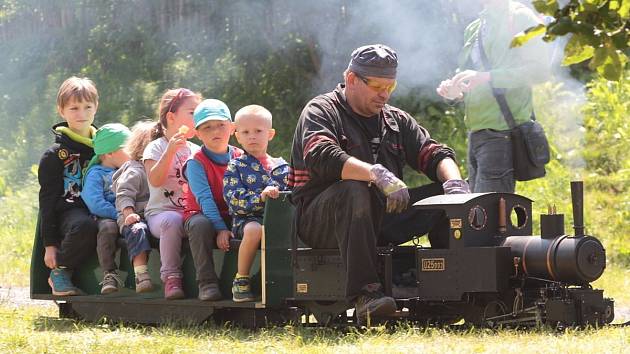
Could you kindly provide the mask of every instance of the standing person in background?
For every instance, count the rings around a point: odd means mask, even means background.
[[[355,312],[359,323],[363,324],[369,316],[387,315],[396,311],[396,304],[393,298],[384,295],[377,270],[377,244],[399,244],[432,230],[442,218],[442,214],[408,209],[410,203],[433,194],[446,193],[468,193],[468,185],[461,178],[452,149],[432,139],[426,129],[420,126],[411,115],[387,103],[396,86],[396,76],[398,57],[395,51],[384,45],[376,44],[361,47],[353,51],[348,67],[344,74],[344,83],[338,85],[334,91],[315,97],[304,108],[298,121],[293,140],[289,179],[289,187],[293,190],[292,199],[296,206],[296,222],[298,235],[308,246],[316,248],[339,248],[346,270],[346,296],[355,306]],[[405,165],[442,184],[428,189],[416,188],[409,191],[402,179]]]
[[[86,78],[71,77],[63,82],[57,94],[57,111],[64,122],[52,126],[56,141],[42,156],[38,167],[40,222],[40,230],[45,249],[44,262],[51,271],[48,281],[54,295],[65,296],[81,294],[72,282],[72,271],[83,263],[92,253],[96,245],[97,226],[81,197],[83,173],[94,153],[92,139],[97,129],[92,125],[98,106],[98,92],[92,81]]]
[[[145,212],[150,231],[153,236],[160,239],[161,279],[164,284],[164,295],[166,299],[180,299],[185,297],[182,284],[181,257],[181,251],[182,239],[185,235],[183,226],[184,212],[184,200],[183,189],[186,183],[182,173],[183,166],[189,157],[199,151],[199,146],[187,140],[194,136],[193,123],[193,112],[201,100],[201,96],[185,88],[180,88],[167,91],[161,98],[158,110],[159,120],[156,124],[155,138],[146,148],[143,154],[143,161],[149,182],[150,196]]]
[[[120,234],[116,222],[118,215],[115,205],[116,195],[112,187],[112,177],[115,171],[130,159],[123,147],[130,134],[129,128],[119,123],[105,124],[105,125],[98,129],[93,140],[95,155],[91,160],[86,170],[85,174],[83,191],[81,196],[90,211],[97,219],[98,230],[97,237],[97,255],[103,274],[101,294],[109,294],[119,290],[119,286],[122,282],[119,277],[115,260],[115,254],[117,249],[116,242]]]
[[[112,176],[113,183],[112,188],[116,195],[115,205],[118,213],[117,223],[121,234],[126,243],[128,254],[134,268],[136,293],[152,292],[153,288],[147,265],[151,247],[149,241],[150,234],[144,216],[144,211],[150,196],[146,172],[141,161],[143,152],[151,140],[151,136],[156,124],[148,121],[142,121],[135,124],[131,130],[131,135],[124,148],[130,158]]]
[[[528,28],[540,24],[540,20],[531,10],[522,4],[509,0],[481,0],[485,7],[478,18],[466,28],[464,35],[464,45],[459,61],[459,73],[449,79],[443,81],[437,89],[438,94],[450,100],[463,100],[465,105],[465,122],[469,131],[468,140],[468,162],[469,182],[473,192],[514,192],[515,182],[513,171],[512,146],[509,127],[493,94],[494,87],[504,94],[508,106],[517,125],[527,122],[533,117],[532,91],[531,86],[548,78],[550,71],[550,60],[548,49],[539,38],[532,39],[521,47],[510,48],[510,43],[516,34]]]

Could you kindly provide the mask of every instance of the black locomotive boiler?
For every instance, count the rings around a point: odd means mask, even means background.
[[[568,326],[602,325],[612,322],[614,315],[613,300],[603,297],[603,290],[593,289],[589,284],[601,276],[606,266],[605,249],[595,237],[584,235],[582,182],[571,182],[575,230],[575,236],[565,235],[563,215],[553,212],[541,216],[541,231],[539,236],[532,235],[532,201],[524,196],[507,193],[489,193],[433,196],[416,203],[413,208],[443,210],[446,222],[431,238],[432,247],[408,245],[379,248],[379,271],[386,293],[396,299],[399,311],[385,321],[403,320],[425,324],[451,324],[463,321],[476,325],[529,326],[533,325]],[[279,199],[267,201],[261,246],[253,271],[258,300],[250,303],[235,303],[230,300],[210,302],[197,300],[194,266],[186,244],[183,254],[184,286],[188,299],[165,301],[159,283],[153,293],[139,295],[134,292],[134,273],[123,246],[119,252],[119,269],[125,285],[116,295],[100,295],[98,283],[101,271],[95,258],[75,273],[74,282],[87,293],[81,296],[59,297],[51,295],[46,280],[49,272],[43,263],[42,241],[37,231],[31,266],[31,298],[57,301],[61,317],[74,317],[95,321],[105,317],[111,320],[144,323],[160,323],[180,320],[190,323],[200,323],[208,320],[237,323],[249,327],[290,323],[324,325],[352,325],[354,320],[347,310],[352,307],[345,298],[345,270],[338,249],[314,249],[301,246],[292,231],[293,209],[285,192]],[[220,287],[223,294],[230,294],[231,281],[236,268],[237,242],[232,242],[230,252],[214,251],[215,267],[220,277]],[[156,243],[150,256],[149,269],[154,279],[159,279],[159,248]]]

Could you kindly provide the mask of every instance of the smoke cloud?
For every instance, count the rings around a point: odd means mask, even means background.
[[[316,64],[316,76],[311,88],[313,95],[331,90],[341,80],[352,50],[362,45],[373,43],[387,44],[396,50],[399,56],[399,88],[395,95],[403,95],[416,88],[434,100],[440,100],[434,89],[440,81],[454,75],[465,27],[478,16],[483,3],[502,0],[322,0],[318,1],[262,0],[261,1],[171,2],[137,1],[110,5],[117,12],[109,28],[93,31],[104,14],[101,5],[86,3],[78,10],[73,7],[74,2],[32,1],[37,11],[29,13],[24,5],[3,8],[5,14],[22,10],[22,15],[7,22],[0,17],[0,80],[0,124],[18,124],[27,117],[33,118],[50,115],[50,122],[55,121],[53,91],[66,73],[80,74],[75,71],[92,60],[102,65],[116,62],[93,58],[98,55],[106,56],[109,52],[103,48],[88,48],[88,41],[99,33],[112,42],[123,36],[134,37],[136,28],[151,28],[145,24],[153,22],[165,33],[154,34],[164,38],[165,51],[176,46],[180,53],[195,53],[203,45],[204,55],[210,58],[218,56],[223,48],[221,41],[242,39],[242,50],[251,52],[253,57],[264,46],[281,47],[291,35],[310,44]],[[540,101],[546,106],[540,110],[554,115],[554,120],[574,142],[581,140],[581,119],[579,108],[584,100],[584,85],[572,79],[565,68],[554,65],[555,95]],[[66,43],[63,39],[64,27],[85,34],[85,40]],[[76,59],[68,62],[47,61],[62,50],[77,52]],[[16,141],[13,131],[5,130],[0,135],[3,141]],[[579,155],[567,140],[568,150],[559,152],[562,156]],[[8,27],[14,28],[13,34],[25,33],[17,42],[9,37]],[[563,42],[553,43],[558,56],[562,56]],[[131,48],[139,53],[145,50],[142,42]],[[138,78],[140,80],[168,80],[168,78]],[[114,93],[107,98],[125,100]],[[38,131],[47,131],[46,123]]]

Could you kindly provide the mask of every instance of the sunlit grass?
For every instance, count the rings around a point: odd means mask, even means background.
[[[0,265],[0,286],[28,286],[30,261],[37,218],[38,202],[36,182],[32,181],[22,189],[14,191],[6,197],[0,197],[0,254],[2,258]]]
[[[5,305],[0,307],[0,352],[39,353],[43,352],[68,353],[82,352],[97,353],[165,353],[220,352],[257,353],[261,352],[284,353],[327,353],[348,352],[352,353],[373,352],[401,353],[418,352],[440,353],[505,352],[589,352],[623,353],[630,343],[630,328],[613,328],[577,330],[571,329],[561,332],[546,329],[525,331],[521,330],[492,330],[482,329],[460,330],[432,328],[417,328],[406,325],[400,325],[392,329],[380,327],[365,331],[356,330],[342,331],[326,329],[283,327],[254,331],[211,325],[196,327],[164,326],[160,327],[90,324],[57,318],[53,310],[34,307],[28,307],[17,310]]]

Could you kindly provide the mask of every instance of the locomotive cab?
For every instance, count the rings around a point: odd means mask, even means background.
[[[422,248],[416,249],[417,261],[416,269],[419,299],[425,301],[461,301],[466,294],[483,293],[500,293],[508,289],[510,274],[513,268],[510,247],[499,246],[507,235],[531,235],[532,225],[531,212],[532,200],[519,195],[506,193],[473,193],[435,196],[424,199],[414,204],[414,208],[445,211],[447,225],[431,236],[431,249]]]

